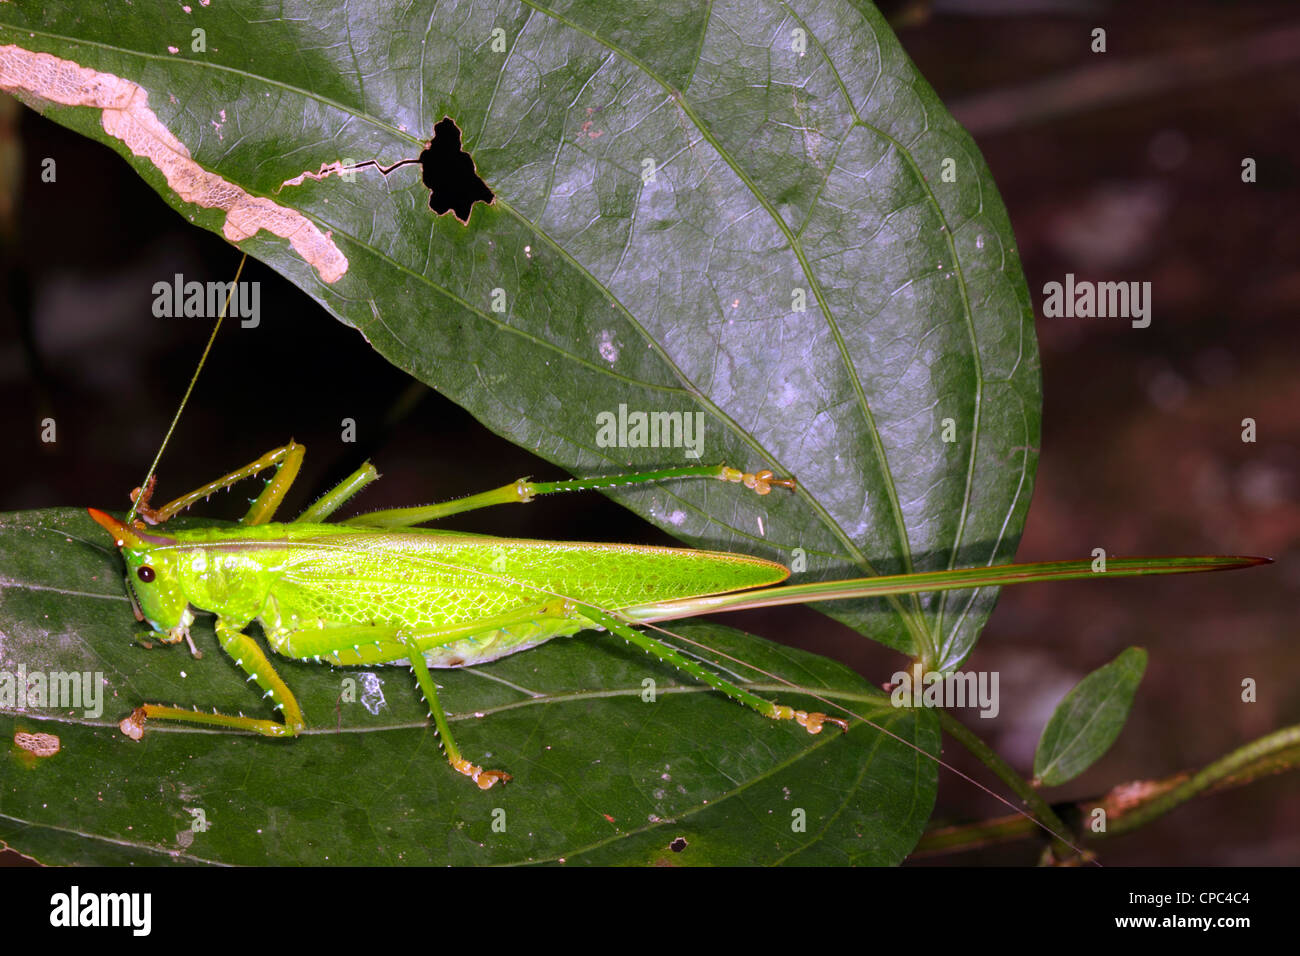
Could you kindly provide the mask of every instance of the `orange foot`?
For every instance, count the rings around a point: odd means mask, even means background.
[[[501,771],[484,769],[463,758],[451,761],[454,769],[470,778],[483,790],[489,789],[499,781],[504,782],[512,779],[511,775]]]
[[[146,715],[145,707],[137,707],[130,715],[119,723],[119,729],[126,735],[137,741],[142,740]]]
[[[822,731],[824,723],[832,723],[838,726],[842,732],[847,733],[849,726],[847,721],[838,718],[834,718],[818,712],[812,712],[794,711],[793,718],[811,734],[818,734]]]

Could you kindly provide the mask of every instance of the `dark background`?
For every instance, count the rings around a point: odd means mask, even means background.
[[[1051,799],[1083,798],[1129,780],[1156,778],[1203,765],[1251,739],[1300,720],[1300,667],[1294,609],[1300,601],[1300,453],[1298,177],[1300,173],[1300,11],[1291,3],[949,2],[887,4],[906,50],[981,147],[1009,209],[1034,302],[1041,309],[1043,283],[1077,278],[1153,282],[1153,325],[1140,331],[1119,320],[1038,318],[1045,398],[1042,456],[1019,561],[1085,556],[1099,545],[1111,553],[1254,553],[1276,557],[1276,565],[1247,573],[1158,580],[1066,583],[1005,591],[970,667],[1001,673],[1003,709],[996,721],[962,718],[1026,775],[1039,733],[1057,701],[1080,677],[1136,643],[1152,654],[1129,724],[1109,754]],[[0,511],[82,504],[121,509],[152,458],[209,330],[207,320],[153,318],[151,285],[173,274],[226,281],[240,255],[219,237],[187,226],[116,154],[0,97],[0,236],[5,294],[0,300]],[[220,339],[161,467],[162,501],[294,437],[310,449],[295,499],[302,505],[371,455],[384,476],[359,506],[368,509],[460,496],[524,476],[563,477],[556,469],[488,433],[456,407],[390,366],[275,273],[250,260],[243,278],[262,282],[262,325]],[[1149,828],[1098,846],[1105,864],[1292,864],[1300,859],[1300,777],[1284,775],[1192,802]],[[668,539],[605,499],[595,495],[479,512],[452,525],[514,536],[668,543]],[[901,658],[805,608],[730,616],[729,623],[847,661],[875,680],[886,680]],[[1003,815],[1006,808],[943,772],[935,822]],[[940,863],[1030,863],[1039,846],[1025,843],[934,858]],[[944,757],[988,783],[989,774],[949,744]],[[1258,443],[1243,444],[1240,423],[1248,415],[1258,422]],[[357,420],[358,445],[338,441],[344,417]],[[1107,29],[1108,53],[1090,53],[1090,32]],[[1242,678],[1258,681],[1258,703],[1240,702]],[[1256,158],[1259,182],[1242,184],[1241,160]],[[58,442],[40,442],[40,420],[56,419]],[[57,183],[39,181],[44,157],[57,159]],[[234,518],[239,504],[214,500],[210,514]]]

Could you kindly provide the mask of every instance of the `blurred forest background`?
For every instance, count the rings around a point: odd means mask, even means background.
[[[1293,3],[936,0],[883,4],[910,56],[982,149],[1008,207],[1038,315],[1046,403],[1040,465],[1019,561],[1081,557],[1100,546],[1113,554],[1248,553],[1273,556],[1277,564],[1246,573],[1160,580],[1068,583],[1006,590],[968,667],[1001,672],[1002,710],[996,721],[958,715],[1026,776],[1039,733],[1057,701],[1079,678],[1135,644],[1152,655],[1128,725],[1109,754],[1050,799],[1082,799],[1128,780],[1153,779],[1200,766],[1262,734],[1300,720],[1300,664],[1295,620],[1300,598],[1300,269],[1300,9]],[[228,281],[240,254],[217,236],[189,227],[113,153],[0,96],[0,449],[0,511],[79,504],[122,509],[152,457],[210,330],[207,320],[154,319],[152,283],[175,274]],[[487,432],[456,407],[392,367],[275,273],[250,260],[244,278],[262,282],[262,326],[220,340],[161,468],[162,501],[294,437],[310,450],[295,499],[304,504],[369,455],[384,475],[357,510],[456,497],[524,476],[563,477],[552,467]],[[1148,828],[1098,845],[1108,865],[1293,864],[1300,860],[1300,778],[1292,773],[1193,801]],[[670,543],[634,516],[595,494],[477,513],[451,526],[517,536]],[[729,615],[728,623],[846,661],[877,682],[887,680],[901,658],[805,608]],[[1133,330],[1125,320],[1041,318],[1042,286],[1071,272],[1081,279],[1152,282],[1152,326]],[[942,771],[935,822],[1002,816],[1006,808]],[[913,861],[917,863],[1032,863],[1039,847],[1023,843]],[[985,783],[991,776],[951,744],[944,756]],[[339,443],[343,418],[357,420],[358,444]],[[44,157],[57,158],[57,184],[39,181]],[[1258,703],[1239,700],[1244,677],[1258,681]],[[56,419],[58,442],[41,443],[39,422]],[[1107,30],[1107,53],[1089,51],[1094,27]],[[238,505],[214,498],[211,514],[236,518]],[[1242,443],[1241,420],[1257,420],[1258,442]],[[1257,160],[1258,182],[1241,182],[1244,157]]]

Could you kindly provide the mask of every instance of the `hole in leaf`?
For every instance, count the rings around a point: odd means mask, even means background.
[[[489,205],[495,196],[477,174],[473,158],[462,149],[460,130],[450,117],[444,117],[434,128],[434,134],[428,146],[419,157],[423,182],[430,190],[430,208],[440,216],[452,211],[462,223],[467,223],[473,203],[480,201]]]

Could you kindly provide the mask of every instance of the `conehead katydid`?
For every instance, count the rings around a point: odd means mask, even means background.
[[[1064,562],[778,586],[790,573],[783,565],[747,555],[676,548],[514,539],[414,528],[418,524],[496,504],[526,503],[541,495],[588,489],[703,478],[742,484],[760,495],[793,481],[721,466],[688,467],[609,477],[538,483],[526,479],[449,503],[379,511],[329,525],[324,520],[379,475],[367,462],[290,523],[271,523],[301,466],[305,448],[294,441],[159,508],[151,507],[152,481],[135,497],[142,522],[128,524],[92,507],[90,516],[110,533],[125,558],[127,587],[138,615],[169,643],[188,642],[195,609],[215,613],[219,643],[280,712],[284,721],[144,704],[122,723],[123,731],[138,738],[149,718],[207,724],[278,737],[298,735],[307,727],[295,696],[245,627],[257,620],[272,651],[288,657],[341,666],[410,664],[452,767],[486,789],[510,774],[481,767],[460,753],[427,668],[474,666],[589,628],[616,635],[770,719],[793,720],[815,735],[829,722],[847,731],[847,721],[767,700],[716,674],[634,626],[730,609],[1089,576],[1089,562]],[[276,471],[237,529],[197,528],[162,535],[148,530],[210,495],[273,467]],[[1205,558],[1111,560],[1109,574],[1171,573],[1240,567],[1256,559],[1209,556]]]

